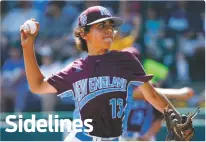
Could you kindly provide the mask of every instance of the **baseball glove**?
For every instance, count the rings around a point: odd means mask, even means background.
[[[180,116],[176,115],[172,109],[166,108],[165,107],[164,114],[164,118],[166,122],[166,126],[167,128],[168,134],[166,138],[166,141],[190,141],[192,138],[194,134],[194,130],[192,122],[192,119],[198,114],[199,110],[199,107],[193,114],[191,113],[187,114],[189,115],[184,115]]]

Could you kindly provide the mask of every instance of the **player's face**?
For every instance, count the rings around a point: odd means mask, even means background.
[[[107,20],[107,21],[102,22],[92,25],[90,31],[87,36],[88,36],[88,42],[90,42],[94,48],[101,50],[105,50],[109,49],[113,41],[113,37],[114,25],[112,21],[111,20]]]

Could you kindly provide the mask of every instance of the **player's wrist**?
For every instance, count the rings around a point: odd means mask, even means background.
[[[27,52],[25,53],[30,52],[34,52],[34,42],[28,45],[23,46],[22,51],[23,49],[23,53]]]

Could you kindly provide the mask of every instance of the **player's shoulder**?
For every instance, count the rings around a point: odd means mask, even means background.
[[[134,47],[130,47],[126,48],[121,51],[126,52],[127,52],[133,56],[138,57],[136,58],[140,58],[140,53],[138,49]]]
[[[134,59],[135,55],[133,54],[135,53],[125,50],[118,51],[114,50],[110,52],[113,54],[111,55],[117,56],[115,57],[120,57],[122,59]]]
[[[72,63],[72,66],[81,66],[85,64],[85,59],[81,58],[77,59]]]
[[[77,59],[71,63],[67,65],[65,65],[67,66],[63,68],[62,72],[66,72],[64,73],[69,72],[76,72],[82,70],[85,63],[84,59],[80,58],[78,59]]]

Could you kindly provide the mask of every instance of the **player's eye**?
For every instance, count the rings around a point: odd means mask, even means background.
[[[108,25],[104,22],[100,23],[99,23],[97,27],[100,29],[102,29],[108,27],[109,29],[109,27],[113,29],[114,29],[114,24],[110,24]]]
[[[104,28],[104,24],[102,23],[101,22],[98,26],[98,28]]]

